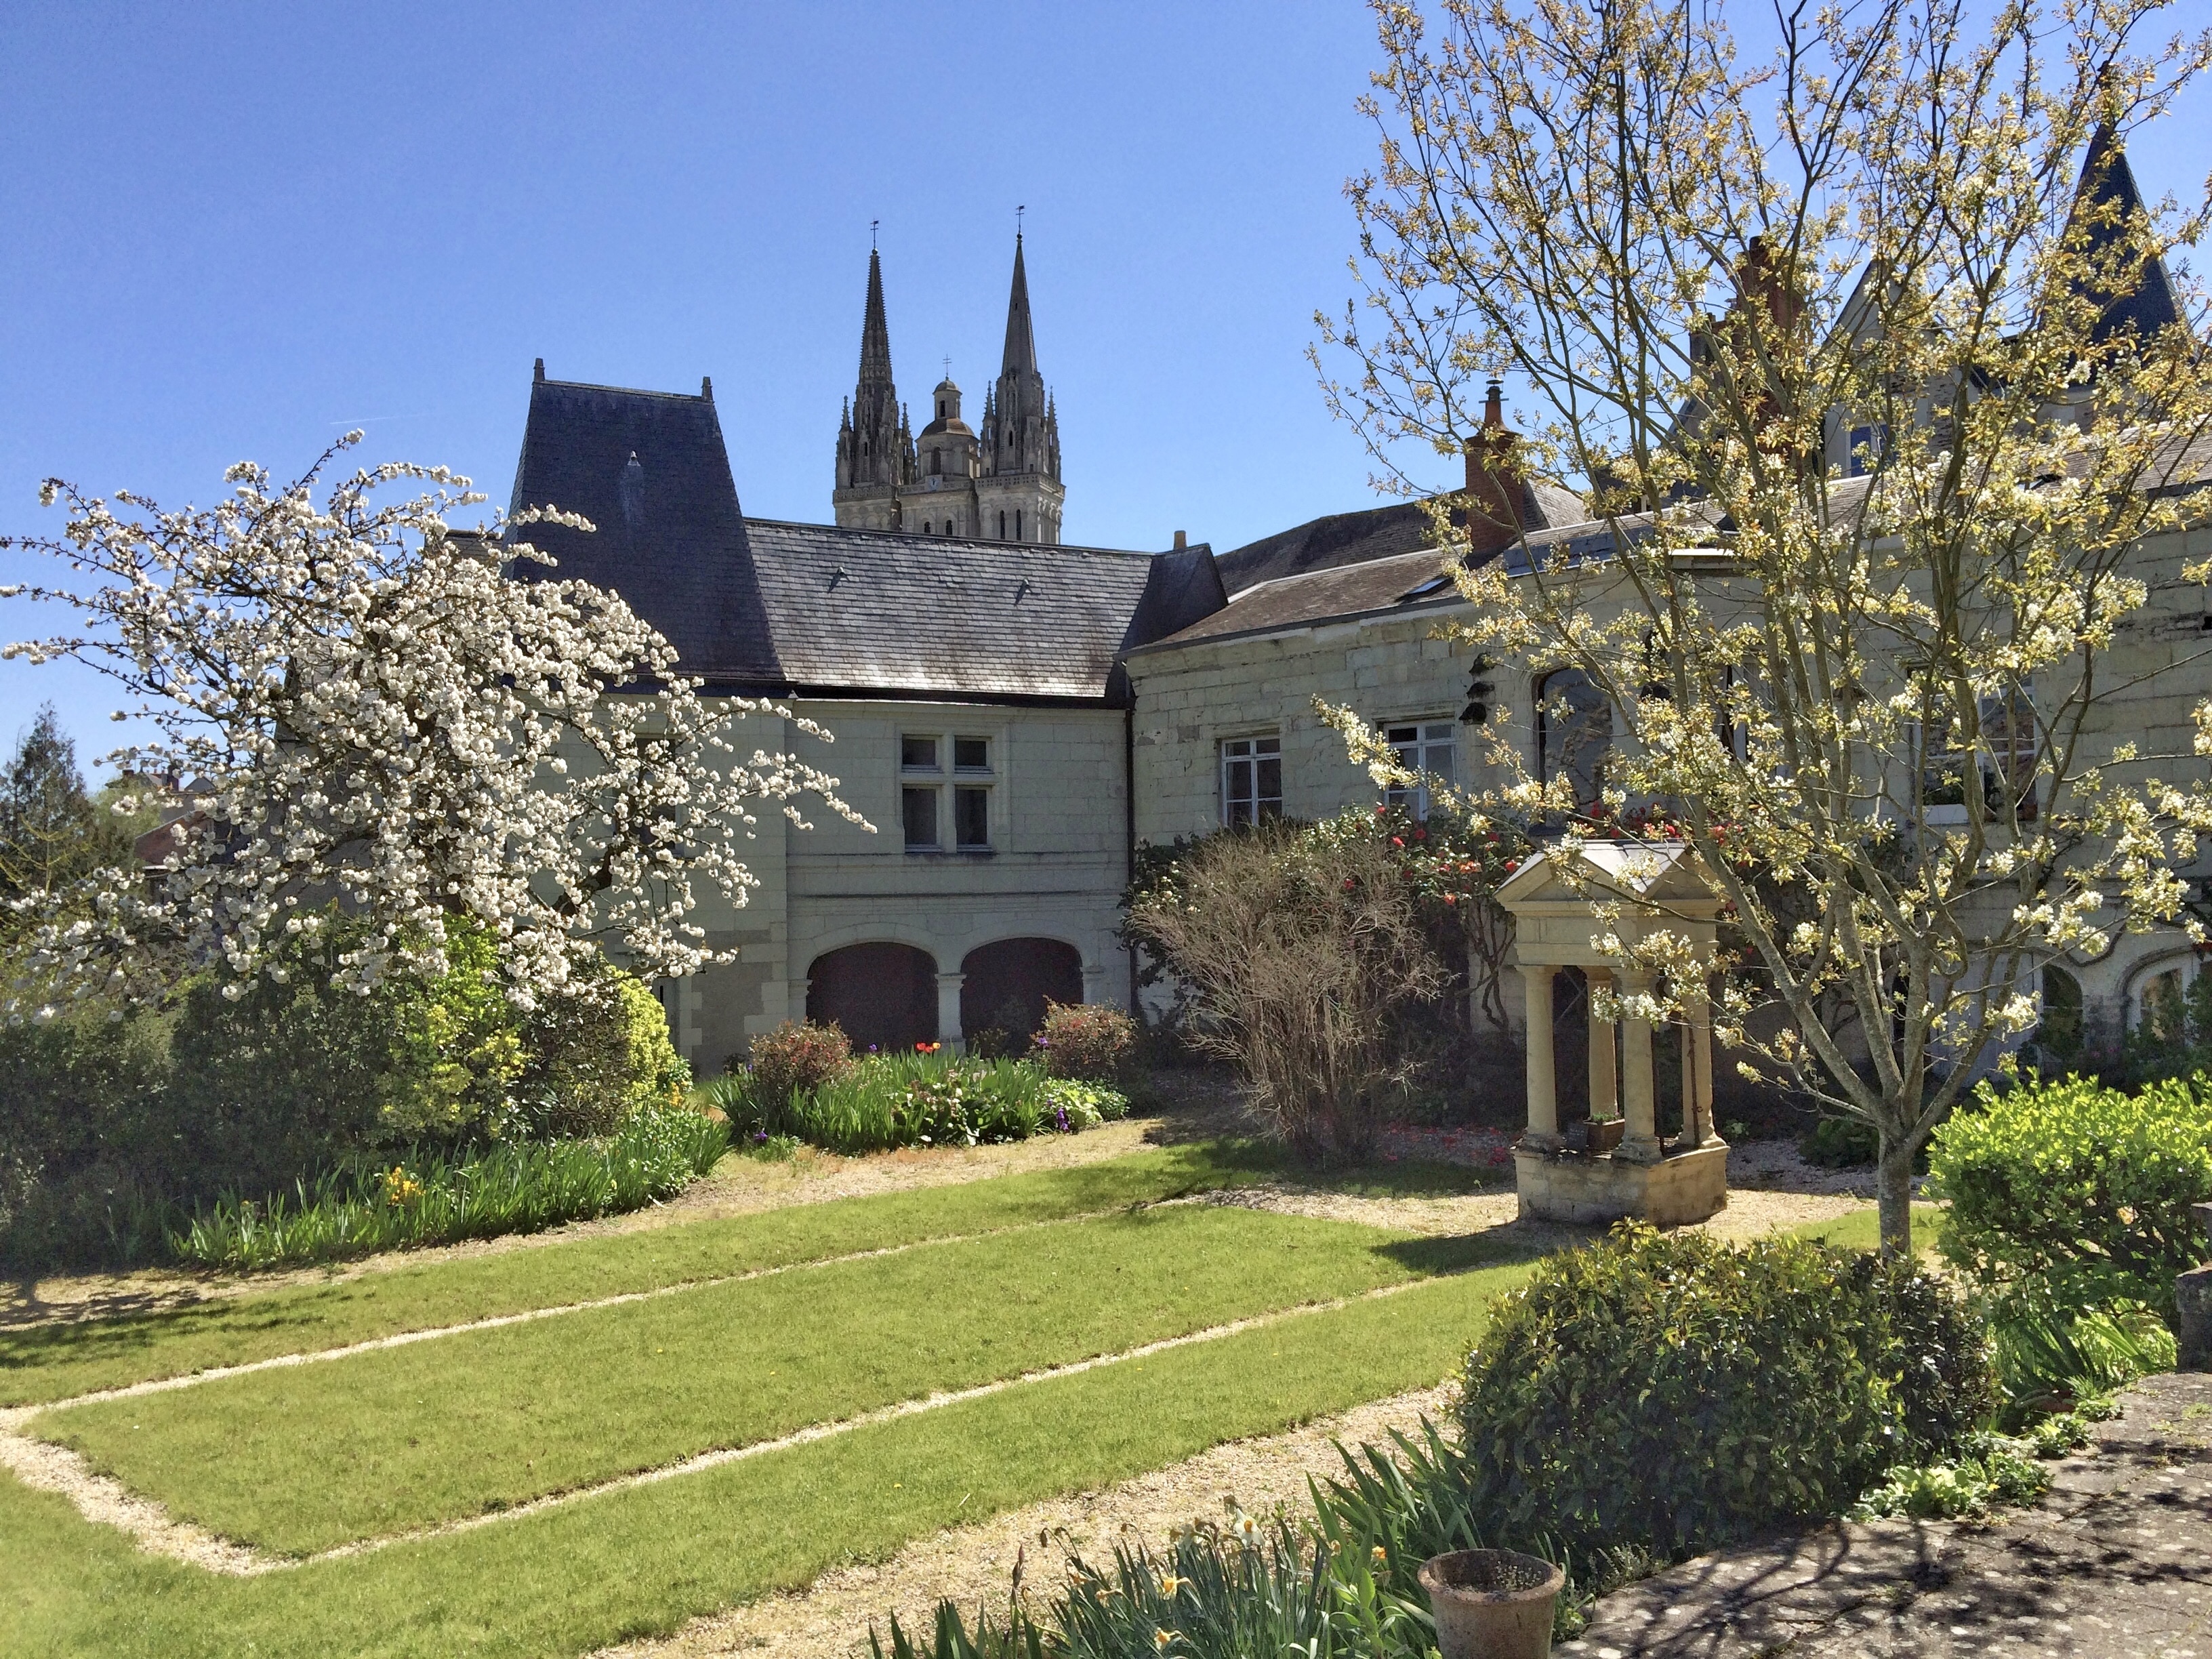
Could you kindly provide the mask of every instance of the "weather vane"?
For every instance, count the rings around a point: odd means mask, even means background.
[[[880,222],[878,218],[871,222],[871,234],[872,252],[876,250],[877,245],[877,234]]]
[[[1017,212],[1018,222],[1018,240],[1021,234],[1023,228],[1023,216],[1025,213],[1025,205],[1018,205]]]
[[[949,380],[950,377],[950,359],[948,355],[942,360],[945,370],[945,378]]]

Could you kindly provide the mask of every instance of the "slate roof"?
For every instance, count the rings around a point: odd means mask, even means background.
[[[1047,546],[750,520],[747,526],[781,662],[795,690],[823,694],[1095,700],[1107,698],[1116,659],[1129,645],[1147,642],[1222,602],[1218,585],[1208,581],[1211,550],[1201,547],[1159,555],[1063,545]]]
[[[518,578],[577,577],[617,593],[676,646],[682,665],[715,689],[798,695],[1118,702],[1127,690],[1115,666],[1122,652],[1188,625],[1225,601],[1211,550],[1203,544],[1164,554],[963,539],[745,519],[742,513],[709,389],[695,397],[545,380],[535,380],[510,511],[547,505],[581,513],[596,526],[590,533],[540,524],[519,533],[558,561],[553,570],[518,563]]]
[[[1463,603],[1455,586],[1434,586],[1447,568],[1447,553],[1433,547],[1265,581],[1234,592],[1225,606],[1155,643],[1156,648],[1299,629],[1325,623],[1390,614],[1424,615]],[[1511,574],[1528,574],[1530,551],[1541,552],[1547,564],[1557,558],[1580,564],[1610,557],[1617,532],[1636,537],[1645,528],[1642,519],[1621,520],[1619,529],[1605,521],[1587,520],[1536,529],[1498,555]]]
[[[1422,502],[1407,501],[1316,519],[1218,556],[1225,589],[1232,595],[1263,582],[1393,557],[1432,546],[1433,528]],[[1586,507],[1571,491],[1540,480],[1524,484],[1523,521],[1532,526],[1547,526],[1577,521],[1586,517]]]

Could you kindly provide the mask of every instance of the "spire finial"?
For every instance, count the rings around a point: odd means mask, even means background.
[[[1018,242],[1021,240],[1023,233],[1023,220],[1025,214],[1025,205],[1018,205],[1017,210],[1018,229]]]
[[[878,234],[880,222],[879,219],[872,219],[871,225],[871,240],[872,252],[877,251],[878,239]]]

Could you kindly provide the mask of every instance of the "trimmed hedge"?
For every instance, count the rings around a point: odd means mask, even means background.
[[[1575,1553],[1632,1545],[1677,1554],[1793,1518],[1839,1513],[1887,1468],[1942,1453],[1993,1412],[1996,1395],[1984,1324],[1952,1291],[1916,1267],[1792,1239],[1740,1245],[1624,1224],[1600,1244],[1546,1261],[1526,1285],[1504,1297],[1465,1369],[1459,1406],[1469,1507],[1492,1536],[1549,1541]]]
[[[1941,1249],[1987,1289],[2062,1308],[2088,1309],[2129,1298],[2173,1315],[2174,1277],[2203,1261],[2203,1240],[2189,1212],[2191,1205],[2212,1200],[2212,1079],[2155,1082],[2132,1094],[2076,1077],[1998,1091],[1984,1084],[1972,1111],[1954,1116],[1935,1132],[1930,1152],[1931,1187],[1950,1206]]]

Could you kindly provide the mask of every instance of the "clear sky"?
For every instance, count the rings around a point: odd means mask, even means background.
[[[0,9],[0,533],[58,528],[34,491],[52,473],[102,494],[126,485],[170,503],[216,497],[228,462],[252,457],[287,477],[349,426],[369,434],[363,457],[448,463],[506,503],[536,356],[558,378],[690,392],[711,375],[743,506],[753,515],[827,520],[839,404],[854,381],[871,221],[879,221],[895,367],[917,420],[946,357],[975,409],[999,363],[1017,206],[1024,206],[1039,361],[1060,409],[1068,541],[1161,549],[1177,528],[1224,550],[1322,514],[1375,504],[1359,441],[1326,413],[1304,356],[1316,307],[1341,307],[1354,229],[1340,185],[1374,155],[1374,132],[1353,108],[1377,52],[1358,0],[1207,0],[1207,3],[709,4],[194,4],[15,5]],[[77,671],[0,664],[0,743],[52,696],[88,760],[111,740],[111,695]],[[2185,186],[2206,160],[2193,139],[2136,159],[2147,189]],[[0,635],[38,627],[20,605],[0,604]]]

